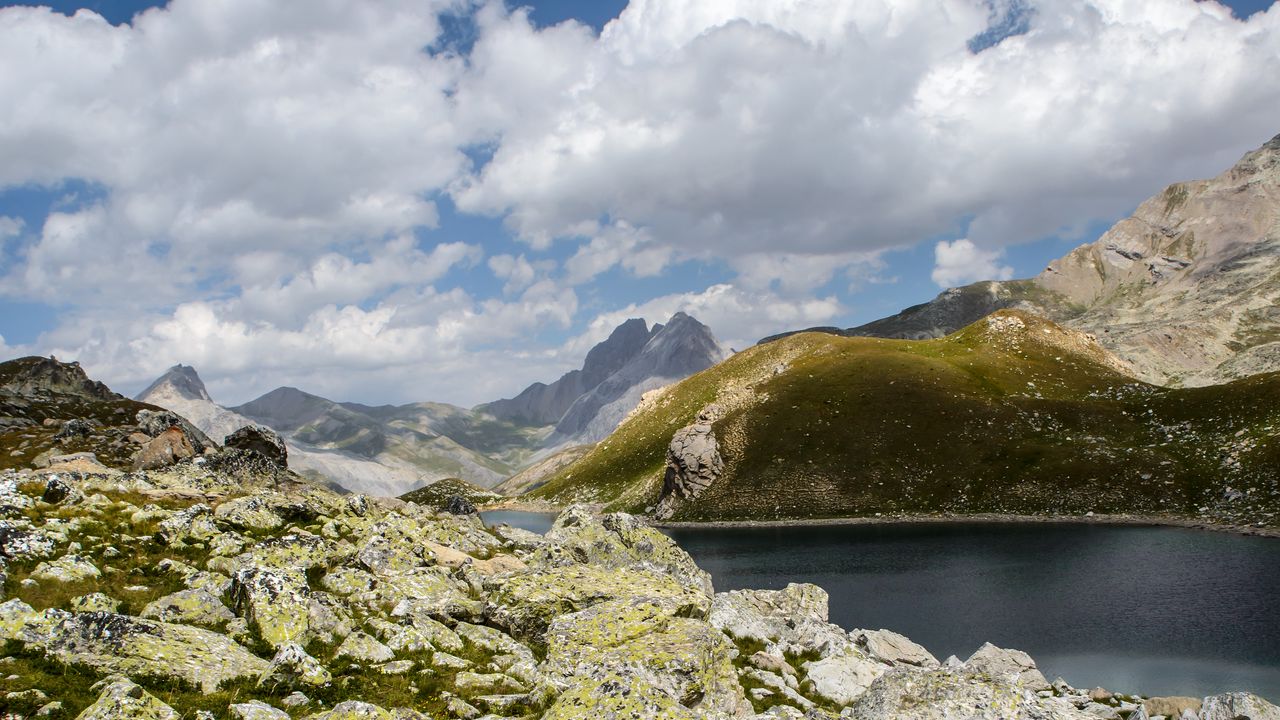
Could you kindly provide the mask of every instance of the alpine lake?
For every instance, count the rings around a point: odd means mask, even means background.
[[[925,646],[940,660],[954,654],[962,660],[985,642],[1029,652],[1047,678],[1061,677],[1074,686],[1148,695],[1204,695],[1248,689],[1273,701],[1280,700],[1280,540],[1183,528],[1061,523],[918,522],[906,523],[664,529],[712,576],[716,590],[780,588],[791,582],[814,582],[830,594],[830,620],[844,628],[891,629]],[[554,514],[496,511],[481,514],[489,525],[503,523],[541,533],[550,529]]]

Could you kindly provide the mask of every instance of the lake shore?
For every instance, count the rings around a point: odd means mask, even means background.
[[[987,513],[970,515],[888,515],[876,517],[848,517],[758,520],[684,521],[662,521],[646,518],[653,527],[677,529],[688,528],[818,527],[822,526],[933,523],[1053,523],[1177,527],[1250,536],[1280,538],[1280,526],[1228,525],[1195,519],[1164,516],[1112,514],[1076,515],[1015,515]],[[506,511],[540,513],[557,513],[564,508],[550,503],[522,500],[511,500],[483,506],[482,511]]]

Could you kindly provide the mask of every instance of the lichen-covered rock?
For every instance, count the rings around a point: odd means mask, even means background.
[[[194,540],[206,540],[221,533],[212,520],[212,510],[208,505],[200,503],[173,514],[161,522],[155,536],[158,542],[167,545]]]
[[[332,680],[332,675],[318,660],[310,655],[297,643],[289,643],[279,649],[267,668],[259,678],[259,685],[269,687],[297,687],[301,686],[320,687],[328,685]]]
[[[1007,676],[976,675],[952,672],[944,669],[924,671],[911,668],[895,668],[881,676],[845,710],[844,714],[859,720],[1039,720],[1097,720],[1093,716],[1078,710],[1065,700],[1056,697],[1042,698],[1030,692]]]
[[[56,539],[44,530],[32,528],[30,522],[23,519],[15,520],[0,520],[0,557],[11,560],[21,560],[48,557],[54,554],[57,544]]]
[[[391,649],[374,638],[362,632],[355,632],[346,637],[335,653],[335,658],[349,658],[358,662],[379,663],[391,661],[394,657],[394,653]]]
[[[19,599],[13,598],[0,604],[0,640],[18,640],[21,636],[21,630],[37,613],[30,605]]]
[[[291,532],[284,535],[272,538],[253,544],[232,560],[231,565],[236,569],[261,567],[266,568],[304,571],[308,569],[326,567],[343,553],[338,546],[323,537],[299,532]]]
[[[310,638],[311,598],[305,575],[298,570],[266,567],[251,567],[238,571],[233,579],[232,600],[237,614],[245,618],[265,642],[276,648],[292,643],[305,644]]]
[[[68,616],[51,629],[46,639],[30,643],[62,663],[92,667],[101,672],[135,676],[176,678],[202,688],[206,692],[213,692],[226,682],[242,678],[258,678],[266,669],[268,664],[225,636],[209,631],[182,625],[164,623],[111,613],[93,612]]]
[[[939,662],[929,651],[902,635],[888,630],[855,630],[850,633],[857,645],[871,657],[890,664],[903,664],[931,668],[939,666]]]
[[[386,710],[370,703],[359,701],[346,701],[337,704],[329,711],[307,716],[307,720],[395,720],[392,714]]]
[[[69,604],[72,611],[77,612],[115,612],[119,609],[121,602],[102,593],[93,593],[73,598]]]
[[[806,685],[811,688],[814,694],[839,706],[847,705],[863,693],[878,678],[886,672],[887,666],[863,656],[854,649],[845,654],[835,655],[818,660],[804,663],[802,667],[807,678]]]
[[[521,693],[528,690],[520,682],[501,673],[491,673],[483,674],[465,671],[456,674],[454,681],[455,688],[463,697],[472,698],[482,695],[490,695],[512,693]]]
[[[287,458],[287,448],[284,442],[278,434],[268,428],[258,425],[249,425],[239,429],[224,438],[224,447],[256,453],[281,469],[286,469],[288,465]]]
[[[186,624],[209,627],[216,627],[233,619],[234,615],[217,597],[202,589],[186,589],[160,598],[146,605],[140,613],[140,617],[158,620],[165,622]]]
[[[176,428],[182,433],[192,447],[201,452],[210,449],[216,449],[216,445],[209,437],[180,415],[169,411],[158,411],[142,410],[137,413],[136,421],[141,431],[152,438],[157,437],[169,429]]]
[[[68,554],[50,562],[41,562],[30,575],[33,579],[54,582],[74,582],[102,576],[100,570],[87,558],[80,555]]]
[[[378,619],[370,621],[370,625],[390,648],[397,651],[418,652],[434,648],[448,652],[461,652],[464,647],[463,640],[455,631],[426,615],[406,619],[405,625]]]
[[[569,689],[582,678],[616,676],[663,692],[686,706],[699,705],[733,712],[748,707],[732,663],[737,651],[725,636],[705,622],[680,616],[693,608],[671,598],[625,598],[595,605],[585,610],[557,617],[547,632],[548,650],[543,672],[546,691],[553,692]]]
[[[828,622],[828,594],[817,585],[792,583],[781,590],[742,590],[716,594],[713,599],[709,619],[712,625],[735,638],[775,644],[784,650],[796,654],[818,653],[824,657],[845,654],[854,643],[844,630]]]
[[[695,715],[670,696],[654,688],[617,675],[608,675],[601,678],[585,679],[559,695],[541,720],[695,720]]]
[[[273,530],[282,526],[284,521],[264,498],[257,496],[246,496],[226,501],[218,506],[215,511],[215,518],[219,521],[241,530]]]
[[[1142,704],[1145,711],[1152,716],[1160,715],[1169,718],[1178,719],[1187,711],[1196,716],[1202,705],[1202,699],[1190,697],[1166,696],[1164,697],[1154,697],[1144,700]]]
[[[245,703],[231,704],[228,709],[235,720],[290,720],[289,714],[258,700],[252,700]]]
[[[713,592],[710,575],[697,566],[691,557],[670,538],[646,524],[643,520],[624,513],[612,513],[599,518],[585,506],[575,505],[562,512],[545,538],[556,545],[554,550],[537,554],[529,561],[535,565],[541,562],[550,565],[564,564],[562,558],[603,568],[616,569],[626,568],[650,570],[671,576],[684,585],[710,596]]]
[[[101,693],[97,701],[77,716],[77,720],[179,720],[179,715],[173,708],[146,692],[136,684],[126,679],[117,679],[110,682]]]
[[[1280,708],[1251,693],[1241,692],[1233,692],[1204,698],[1200,712],[1200,720],[1280,720]]]
[[[704,618],[711,601],[704,593],[681,584],[671,577],[648,570],[619,569],[609,570],[589,565],[572,565],[508,578],[491,597],[486,613],[491,621],[518,639],[536,643],[543,643],[543,635],[553,620],[560,615],[578,611],[609,600],[642,597],[671,600],[689,609],[683,614]]]
[[[990,643],[985,643],[964,662],[965,670],[972,673],[981,673],[993,676],[1009,676],[1026,688],[1035,691],[1051,689],[1051,685],[1037,668],[1033,659],[1023,651],[1000,648]]]

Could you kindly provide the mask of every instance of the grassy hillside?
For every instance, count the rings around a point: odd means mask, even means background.
[[[489,491],[457,478],[445,478],[401,495],[400,499],[435,509],[443,509],[450,499],[455,496],[464,498],[473,504],[482,504],[496,501],[503,497],[499,494]]]
[[[1280,499],[1280,374],[1262,375],[1222,386],[1193,389],[1165,389],[1131,380],[1122,365],[1087,337],[1031,315],[1006,309],[940,340],[904,341],[803,334],[747,350],[716,367],[687,379],[641,410],[609,438],[530,495],[555,502],[588,501],[636,511],[651,509],[660,497],[667,445],[675,431],[693,422],[701,409],[713,402],[723,408],[713,426],[725,465],[724,473],[704,494],[678,508],[676,520],[728,520],[945,513],[1075,514],[1084,512],[1162,514],[1229,522],[1260,521],[1274,527]],[[1228,488],[1245,492],[1243,499],[1227,500]]]

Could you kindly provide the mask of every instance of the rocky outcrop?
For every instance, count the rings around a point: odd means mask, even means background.
[[[139,452],[134,461],[134,470],[151,470],[171,466],[182,460],[195,457],[196,451],[180,428],[171,426],[149,441]]]
[[[667,461],[663,481],[662,496],[655,512],[656,517],[663,519],[671,517],[682,501],[694,499],[715,482],[723,472],[724,466],[712,425],[720,413],[714,405],[699,412],[698,422],[677,431],[673,437],[667,451]]]

